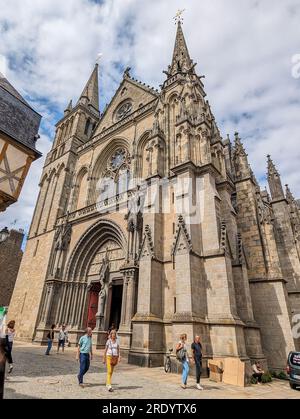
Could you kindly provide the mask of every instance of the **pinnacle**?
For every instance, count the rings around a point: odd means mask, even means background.
[[[242,142],[238,132],[235,132],[235,148],[238,149],[246,154],[243,143]]]
[[[68,113],[72,111],[73,108],[72,99],[71,99],[66,109],[65,108],[65,113],[68,112]]]
[[[288,201],[294,201],[294,197],[290,189],[288,184],[285,185],[286,189],[286,197]]]
[[[98,80],[98,64],[96,64],[94,69],[82,93],[78,102],[79,103],[92,106],[95,110],[99,111],[99,101]]]
[[[279,175],[279,174],[273,161],[274,160],[272,160],[270,155],[267,155],[268,163],[268,176],[274,175],[275,174]]]

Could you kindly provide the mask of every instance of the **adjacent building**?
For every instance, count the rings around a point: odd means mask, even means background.
[[[272,368],[284,369],[288,351],[299,348],[299,341],[292,334],[293,315],[300,312],[300,219],[299,208],[289,188],[283,189],[280,176],[270,156],[267,169],[270,193],[261,190],[252,170],[240,136],[236,132],[234,141],[222,138],[205,92],[202,78],[197,75],[196,66],[190,56],[179,21],[172,61],[165,73],[166,77],[159,92],[133,78],[129,68],[125,70],[120,86],[103,114],[99,112],[98,67],[94,69],[77,103],[69,104],[57,126],[53,146],[47,157],[40,182],[40,190],[25,251],[12,300],[9,317],[16,319],[18,338],[43,343],[52,323],[67,323],[70,341],[75,345],[87,325],[92,326],[95,345],[104,347],[108,327],[114,322],[118,328],[123,355],[132,363],[148,367],[161,365],[169,348],[174,347],[181,333],[187,333],[189,344],[196,333],[202,337],[205,360],[214,357],[236,357],[246,361],[262,360]]]
[[[8,307],[10,303],[11,298],[17,277],[20,265],[22,259],[23,253],[22,249],[21,249],[24,237],[23,231],[18,231],[13,229],[9,231],[6,227],[0,231],[0,306]]]
[[[0,212],[3,212],[8,207],[17,201],[21,192],[26,177],[33,161],[39,158],[41,155],[36,149],[36,142],[39,137],[38,132],[41,118],[24,99],[0,72]]]

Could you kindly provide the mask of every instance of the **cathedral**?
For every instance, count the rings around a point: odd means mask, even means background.
[[[114,323],[118,329],[122,354],[132,364],[148,367],[162,366],[166,354],[175,347],[181,333],[187,333],[189,345],[196,334],[201,336],[204,358],[234,357],[246,362],[259,360],[272,369],[285,369],[288,352],[300,348],[300,344],[293,331],[293,318],[300,310],[300,212],[298,204],[288,187],[284,190],[279,173],[270,157],[267,162],[267,175],[270,193],[261,190],[252,170],[240,136],[222,138],[204,90],[203,78],[196,74],[196,65],[190,57],[180,21],[178,21],[173,57],[159,91],[133,78],[128,67],[125,71],[119,87],[103,114],[99,112],[98,64],[94,69],[75,107],[71,101],[57,124],[53,146],[46,159],[39,186],[40,190],[33,217],[28,240],[9,310],[9,318],[15,318],[18,339],[44,344],[51,324],[66,324],[71,344],[76,345],[85,328],[92,327],[94,344],[99,348],[105,347],[107,329]]]

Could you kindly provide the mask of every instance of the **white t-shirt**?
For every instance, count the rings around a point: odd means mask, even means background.
[[[8,330],[8,340],[9,342],[13,342],[15,334],[15,332],[12,332],[9,328]]]
[[[110,356],[119,356],[119,345],[117,341],[117,339],[114,343],[111,339],[109,339],[106,344],[107,351],[106,354]]]
[[[58,339],[62,341],[62,340],[66,341],[68,337],[68,334],[66,330],[60,330],[59,332]]]

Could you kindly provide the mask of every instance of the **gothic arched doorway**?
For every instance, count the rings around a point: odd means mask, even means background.
[[[88,326],[93,328],[95,343],[100,344],[104,340],[105,332],[113,322],[118,326],[121,320],[123,285],[123,276],[120,270],[125,262],[127,243],[124,233],[116,223],[108,220],[102,220],[93,225],[79,240],[72,253],[68,263],[65,275],[65,300],[61,300],[59,304],[63,303],[59,322],[65,323],[70,330],[82,330]],[[83,286],[84,294],[80,294]]]

